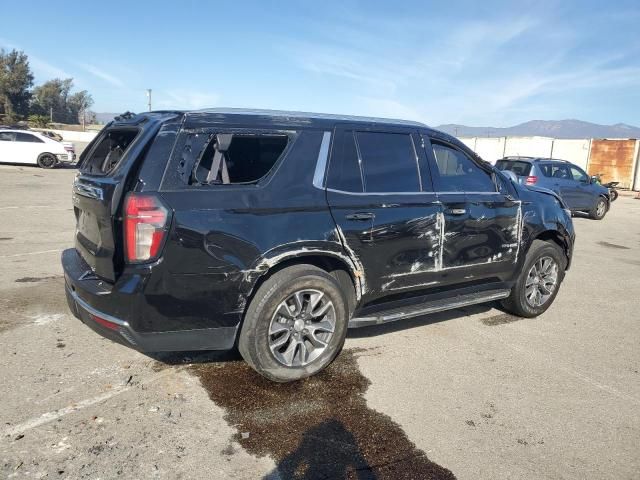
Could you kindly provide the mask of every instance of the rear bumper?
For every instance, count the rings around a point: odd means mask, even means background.
[[[62,262],[65,275],[65,286],[67,302],[72,313],[86,325],[102,336],[142,352],[209,350],[228,350],[234,347],[238,326],[178,330],[155,332],[137,330],[121,315],[108,312],[126,312],[126,307],[118,303],[136,303],[124,297],[121,293],[103,288],[95,288],[102,282],[89,275],[79,267],[82,261],[74,248],[63,251]],[[133,295],[143,295],[141,292]]]

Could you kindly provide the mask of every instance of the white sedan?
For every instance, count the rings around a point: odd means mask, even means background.
[[[74,144],[67,142],[60,142],[46,136],[38,132],[32,131],[5,129],[0,129],[0,162],[7,163],[35,164],[42,168],[51,168],[61,163],[74,163],[76,158]]]

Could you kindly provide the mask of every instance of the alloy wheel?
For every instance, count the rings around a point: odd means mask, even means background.
[[[536,261],[528,272],[527,279],[525,285],[525,297],[530,306],[537,308],[543,306],[550,298],[557,287],[559,267],[555,260],[551,257],[545,256]]]
[[[336,320],[336,311],[333,303],[322,291],[311,289],[305,289],[294,292],[279,304],[270,322],[268,334],[269,347],[276,360],[283,365],[290,367],[300,367],[305,366],[317,359],[327,348],[335,330]]]

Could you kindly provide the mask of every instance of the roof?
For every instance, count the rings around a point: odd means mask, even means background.
[[[521,156],[505,156],[497,161],[503,160],[524,161],[538,162],[537,161],[555,162],[559,162],[570,163],[569,161],[561,159],[543,157]]]
[[[294,121],[321,121],[362,123],[390,125],[409,126],[428,128],[426,124],[420,122],[407,120],[372,117],[332,114],[277,110],[255,109],[229,108],[211,108],[184,112],[188,114],[198,114],[241,115],[268,118],[275,120]]]

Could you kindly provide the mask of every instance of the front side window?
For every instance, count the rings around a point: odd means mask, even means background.
[[[495,186],[489,174],[476,165],[468,156],[459,150],[445,144],[432,140],[432,145],[437,168],[439,176],[439,190],[445,192],[495,192]]]
[[[586,173],[576,167],[570,167],[571,174],[573,179],[580,182],[585,183],[589,182],[588,181],[588,177]]]
[[[0,132],[0,141],[6,141],[10,142],[14,141],[15,137],[15,133],[13,132]]]
[[[329,167],[329,173],[327,179],[327,187],[333,189],[342,191],[359,193],[363,192],[362,178],[359,160],[354,135],[352,131],[345,131],[338,135],[335,142]]]
[[[17,142],[38,143],[45,143],[40,139],[33,135],[27,133],[17,132],[16,135],[16,140]]]
[[[357,142],[361,158],[365,189],[366,192],[420,192],[420,186],[415,148],[410,134],[367,132],[357,132]]]

